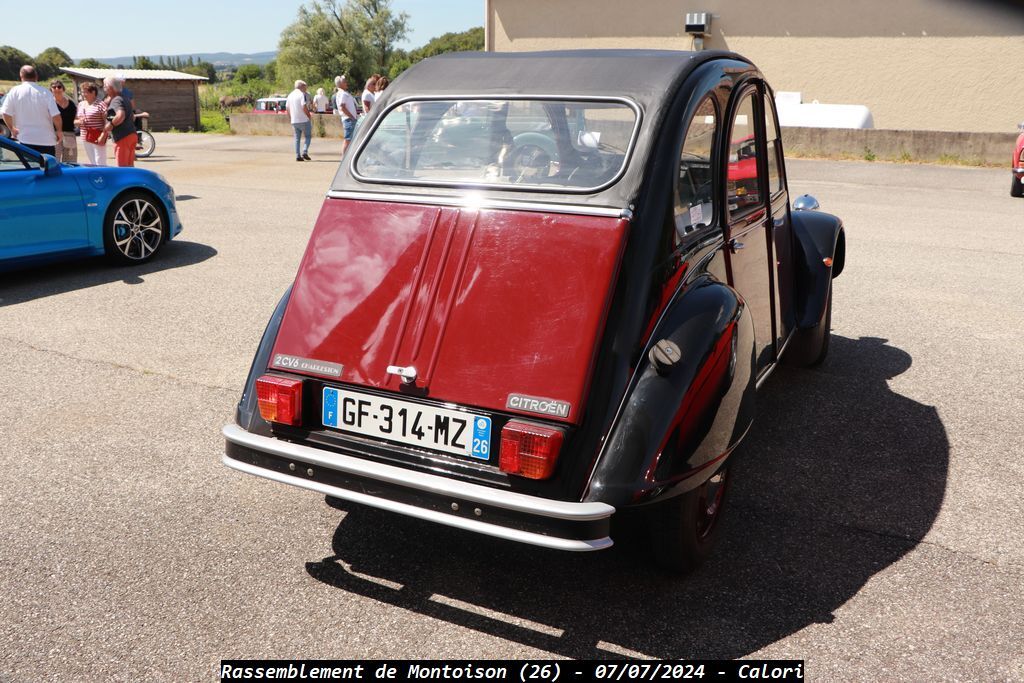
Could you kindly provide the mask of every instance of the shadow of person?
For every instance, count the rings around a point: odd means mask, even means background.
[[[164,245],[153,259],[141,265],[116,266],[101,257],[56,263],[27,269],[0,272],[0,307],[6,306],[117,281],[122,281],[128,284],[141,284],[145,275],[198,264],[216,255],[216,249],[207,245],[179,240],[172,240]]]
[[[759,397],[756,425],[734,456],[733,485],[718,547],[706,565],[684,580],[651,569],[643,544],[635,538],[616,539],[616,547],[601,553],[575,555],[509,543],[330,499],[332,505],[348,512],[333,536],[333,556],[307,563],[309,575],[334,587],[558,655],[580,658],[618,657],[623,654],[656,658],[733,658],[749,654],[811,624],[825,622],[876,573],[899,560],[925,536],[940,510],[946,485],[950,446],[936,410],[891,391],[886,381],[910,368],[911,356],[877,338],[850,339],[833,336],[829,359],[817,370],[779,369]]]

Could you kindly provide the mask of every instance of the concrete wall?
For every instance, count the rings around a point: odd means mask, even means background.
[[[862,159],[868,157],[884,160],[936,161],[992,164],[1009,166],[1017,133],[976,133],[903,130],[855,130],[787,127],[781,130],[785,152],[795,156],[818,156]],[[293,129],[286,115],[234,114],[230,116],[231,132],[242,135],[262,135],[293,136]],[[339,117],[335,115],[317,115],[314,119],[314,137],[343,138],[343,131]]]
[[[230,114],[229,121],[232,132],[241,135],[280,135],[293,136],[293,128],[287,115],[269,114]],[[314,114],[313,123],[313,137],[328,137],[343,138],[344,133],[340,117],[333,114]]]
[[[984,133],[867,129],[832,129],[786,127],[781,129],[785,154],[795,156],[834,157],[891,161],[912,161],[1004,165],[1009,169],[1018,133]]]
[[[755,0],[645,0],[631,3],[613,0],[487,0],[487,50],[516,51],[585,48],[630,48],[693,49],[693,39],[683,31],[685,12],[706,11],[712,13],[712,31],[704,48],[733,50],[755,61],[775,90],[801,91],[805,102],[866,105],[871,109],[876,127],[891,129],[992,132],[1012,131],[1024,117],[1024,5],[1016,0],[869,0],[847,3],[794,0],[772,3]]]

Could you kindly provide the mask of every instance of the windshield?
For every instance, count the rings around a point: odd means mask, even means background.
[[[373,131],[353,166],[359,179],[430,185],[475,185],[507,187],[511,189],[543,188],[548,190],[591,191],[609,184],[621,173],[637,127],[637,113],[626,102],[594,102],[551,100],[429,100],[404,102],[390,110]]]

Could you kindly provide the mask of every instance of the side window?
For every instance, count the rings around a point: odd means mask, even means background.
[[[687,236],[713,224],[714,214],[714,196],[713,192],[714,144],[718,120],[715,104],[710,96],[701,102],[688,126],[681,152],[674,211],[677,241],[684,241]]]
[[[729,155],[727,173],[727,197],[729,211],[733,217],[743,215],[758,207],[761,203],[760,181],[758,175],[757,160],[758,152],[755,132],[754,97],[752,93],[743,96],[734,116],[730,134]]]
[[[767,182],[769,194],[773,197],[783,189],[780,167],[780,151],[773,103],[770,97],[766,94],[764,101],[767,164],[768,174]]]
[[[35,164],[33,160],[26,159],[12,149],[0,145],[0,172],[9,171],[22,171],[32,168],[38,168],[38,164]],[[31,166],[28,162],[32,161]]]

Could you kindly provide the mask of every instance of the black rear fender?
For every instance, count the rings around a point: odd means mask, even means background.
[[[842,222],[837,216],[817,211],[793,211],[792,223],[796,252],[794,256],[795,267],[797,327],[801,329],[814,328],[822,322],[830,288],[830,281],[841,273],[845,264],[845,235]]]
[[[742,300],[734,290],[707,275],[700,276],[675,298],[651,338],[651,347],[663,340],[671,340],[681,352],[679,362],[661,371],[651,362],[649,348],[636,372],[633,387],[610,432],[609,437],[596,462],[585,500],[605,502],[615,506],[652,502],[696,487],[714,473],[716,463],[726,456],[747,431],[753,419],[755,382],[753,324]]]

